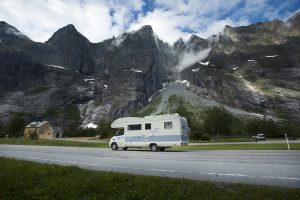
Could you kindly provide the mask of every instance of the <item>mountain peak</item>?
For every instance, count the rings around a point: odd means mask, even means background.
[[[192,34],[187,43],[201,43],[206,41],[206,40],[194,34]]]
[[[0,21],[0,35],[1,33],[3,34],[13,36],[19,38],[29,39],[28,37],[23,34],[16,28],[12,26],[4,21]]]
[[[65,26],[56,31],[52,36],[46,43],[50,43],[54,44],[59,43],[65,40],[84,40],[88,41],[88,39],[84,37],[81,33],[79,33],[73,24],[69,24]]]
[[[298,12],[296,13],[288,19],[287,24],[288,22],[291,26],[296,27],[300,27],[300,12]]]
[[[72,31],[78,32],[74,25],[73,24],[69,24],[65,26],[60,29],[65,29],[65,30],[73,32]]]
[[[140,32],[149,33],[153,33],[153,30],[151,26],[149,25],[145,25],[141,27],[138,31]]]

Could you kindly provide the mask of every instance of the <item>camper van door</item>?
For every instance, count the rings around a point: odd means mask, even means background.
[[[125,144],[125,139],[124,130],[119,130],[115,135],[115,141],[118,145],[118,147],[123,147]]]

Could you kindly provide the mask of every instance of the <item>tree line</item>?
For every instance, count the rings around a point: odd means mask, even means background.
[[[299,123],[295,122],[287,121],[283,121],[277,122],[271,119],[264,118],[260,119],[249,119],[239,118],[233,115],[222,106],[215,106],[208,108],[204,109],[204,111],[201,111],[201,115],[195,116],[194,112],[189,111],[183,104],[177,107],[176,112],[182,116],[186,117],[189,123],[190,129],[191,127],[190,139],[201,140],[208,140],[212,137],[216,138],[230,136],[243,136],[248,137],[253,135],[262,134],[269,138],[274,138],[283,137],[286,132],[289,135],[297,136],[300,132],[300,127]]]

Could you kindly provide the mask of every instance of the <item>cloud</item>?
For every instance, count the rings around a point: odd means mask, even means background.
[[[171,44],[176,41],[179,37],[186,39],[192,34],[196,34],[202,37],[207,37],[212,34],[216,34],[222,31],[225,25],[237,26],[246,25],[250,23],[278,18],[286,20],[289,15],[299,9],[298,0],[289,0],[285,1],[277,0],[272,1],[268,0],[253,0],[249,1],[237,0],[212,0],[208,1],[202,0],[154,0],[152,3],[147,0],[44,0],[0,0],[0,20],[3,20],[14,26],[27,36],[36,41],[46,41],[58,29],[68,24],[74,24],[76,28],[92,42],[99,42],[105,39],[120,35],[123,31],[131,31],[139,28],[144,25],[151,25],[159,37]]]
[[[193,64],[206,58],[209,54],[211,50],[210,46],[209,48],[203,50],[199,52],[195,53],[188,52],[184,52],[180,59],[178,63],[175,67],[176,70],[180,72],[181,71],[185,69]]]
[[[60,28],[68,24],[74,24],[77,29],[90,40],[93,42],[98,42],[119,34],[123,31],[133,17],[131,14],[142,9],[143,1],[141,0],[125,1],[112,1],[107,1],[85,0],[87,1],[73,0],[15,0],[0,0],[0,19],[5,21],[10,24],[17,27],[20,31],[27,35],[32,39],[36,41],[45,41],[50,38],[52,34]],[[117,12],[111,13],[114,9]]]

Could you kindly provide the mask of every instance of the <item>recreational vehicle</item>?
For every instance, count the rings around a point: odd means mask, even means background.
[[[174,146],[182,146],[188,144],[188,138],[189,130],[188,124],[186,118],[182,117],[177,114],[166,114],[168,115],[147,116],[143,118],[135,117],[127,117],[116,119],[111,125],[112,128],[118,129],[118,130],[114,137],[111,138],[109,144],[113,151],[119,148],[123,148],[123,150],[127,150],[128,147],[150,147],[150,150],[155,151],[163,151],[167,148]]]

